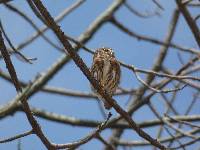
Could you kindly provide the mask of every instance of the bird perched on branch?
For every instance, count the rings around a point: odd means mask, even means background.
[[[120,65],[116,58],[115,57],[113,50],[110,48],[102,47],[104,48],[101,48],[97,49],[93,57],[93,61],[91,69],[91,72],[93,76],[110,96],[112,97],[118,86],[120,80],[120,76],[121,72],[120,69]],[[110,109],[111,107],[105,99],[103,99],[101,95],[97,93],[97,91],[91,86],[93,92],[96,93],[98,98],[103,101],[104,105],[104,106],[106,109]]]

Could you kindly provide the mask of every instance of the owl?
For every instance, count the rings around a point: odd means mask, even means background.
[[[109,96],[113,97],[112,96],[115,92],[118,86],[120,79],[121,70],[120,69],[120,65],[116,58],[115,57],[113,50],[110,48],[103,47],[96,50],[93,57],[93,61],[91,69],[92,76],[94,77],[109,95]],[[106,100],[102,98],[92,86],[91,87],[92,91],[96,94],[99,99],[102,100],[106,109],[110,109],[111,107],[106,101]]]

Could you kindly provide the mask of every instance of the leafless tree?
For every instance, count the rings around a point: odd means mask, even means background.
[[[200,66],[199,62],[200,56],[199,46],[200,48],[199,14],[193,14],[193,9],[200,9],[200,2],[193,0],[174,0],[174,9],[171,13],[171,19],[164,40],[151,36],[142,34],[134,31],[118,18],[116,13],[120,13],[122,7],[131,14],[143,20],[161,16],[167,10],[160,0],[153,0],[149,1],[155,6],[155,11],[148,11],[144,13],[140,10],[133,6],[134,2],[126,0],[113,0],[111,4],[98,16],[89,25],[87,29],[77,38],[71,36],[62,29],[62,25],[58,25],[64,18],[72,12],[81,8],[83,4],[89,2],[84,0],[79,0],[63,11],[57,17],[53,18],[48,7],[43,4],[44,1],[38,0],[27,0],[26,2],[33,13],[45,26],[39,28],[36,21],[18,7],[13,0],[0,0],[0,7],[4,7],[10,13],[14,13],[32,27],[36,32],[17,45],[12,42],[13,41],[7,33],[9,29],[5,26],[5,22],[0,19],[0,60],[5,62],[5,68],[2,64],[0,72],[1,81],[8,81],[4,84],[11,84],[10,88],[15,87],[17,94],[13,99],[0,106],[0,120],[4,119],[19,112],[24,113],[31,127],[31,129],[10,137],[0,137],[0,143],[5,143],[29,136],[33,134],[38,137],[46,148],[51,150],[58,149],[75,149],[96,139],[101,142],[105,150],[124,148],[141,148],[146,147],[150,149],[189,149],[190,146],[200,147],[200,115],[195,113],[195,109],[200,108],[200,78],[199,74]],[[137,80],[139,84],[128,89],[120,85],[112,98],[96,80],[91,75],[90,68],[86,64],[83,57],[80,57],[79,51],[92,57],[94,50],[86,45],[90,41],[95,41],[94,35],[97,31],[101,32],[103,25],[107,23],[127,36],[128,38],[137,39],[137,43],[150,44],[160,49],[155,57],[154,63],[150,69],[139,68],[133,64],[129,64],[124,60],[118,60],[123,71],[129,70],[123,73],[128,75]],[[88,103],[95,101],[99,102],[98,98],[91,91],[87,92],[76,91],[58,87],[53,87],[46,84],[66,65],[71,61],[75,63],[74,67],[80,69],[80,76],[86,77],[89,82],[106,101],[118,115],[111,118],[111,111],[107,115],[102,105],[98,103],[98,108],[104,117],[104,121],[94,120],[90,120],[88,115],[84,119],[74,118],[32,106],[30,103],[32,96],[42,92],[50,98],[53,94],[57,97],[75,97]],[[21,79],[18,74],[19,66],[15,65],[16,61],[13,61],[13,56],[16,56],[17,60],[22,62],[34,65],[38,58],[24,56],[22,49],[35,44],[35,40],[40,37],[56,51],[62,54],[49,68],[34,76],[34,78],[28,77],[31,82],[26,82]],[[67,143],[59,144],[51,142],[50,138],[46,135],[36,117],[45,119],[47,124],[52,120],[58,124],[72,125],[81,128],[86,127],[94,129],[82,138],[75,141],[68,141]],[[177,41],[173,40],[176,30],[181,27],[189,29],[193,39],[191,45],[179,45]],[[155,118],[153,120],[144,118],[140,123],[135,118],[135,114],[140,112],[144,107],[148,108]],[[177,106],[176,102],[180,100],[179,96],[184,92],[190,93],[190,98],[186,98],[188,102],[188,105]],[[168,56],[177,57],[177,69],[173,70],[165,62],[171,60]],[[119,105],[115,97],[123,95],[128,98],[126,106]],[[140,138],[136,138],[132,140],[125,139],[122,135],[125,131],[133,134],[137,134]],[[53,40],[44,33],[48,30],[52,31],[55,36]],[[104,136],[100,133],[109,130],[112,132],[110,136]],[[182,16],[184,20],[185,24],[181,26],[177,24]],[[152,128],[156,129],[156,133],[149,132]],[[7,90],[3,87],[1,87],[1,93]],[[54,39],[59,41],[60,45],[56,43]],[[14,35],[15,39],[21,35]],[[119,51],[120,55],[123,55],[123,51]],[[158,106],[155,101],[160,101]],[[172,50],[174,54],[169,54]],[[119,99],[124,99],[124,97],[119,97]],[[24,142],[20,142],[18,146],[22,144]],[[126,85],[127,81],[122,84]],[[111,39],[113,35],[109,35]],[[40,55],[48,55],[43,53]],[[130,53],[133,53],[129,48]]]

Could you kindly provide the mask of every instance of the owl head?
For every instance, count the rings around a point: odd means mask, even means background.
[[[113,52],[112,48],[103,47],[98,49],[97,49],[95,53],[93,58],[95,58],[108,59],[115,58],[114,52]]]

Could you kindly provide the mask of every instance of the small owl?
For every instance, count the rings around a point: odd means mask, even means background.
[[[120,79],[120,73],[121,73],[120,69],[120,65],[116,58],[115,57],[113,50],[110,48],[102,47],[104,48],[101,48],[97,49],[93,57],[93,63],[91,68],[91,72],[93,76],[110,96],[112,97],[118,86]],[[91,85],[91,87],[93,92],[97,94],[98,98],[103,101],[104,105],[104,106],[106,109],[110,109],[111,107],[96,91]]]

